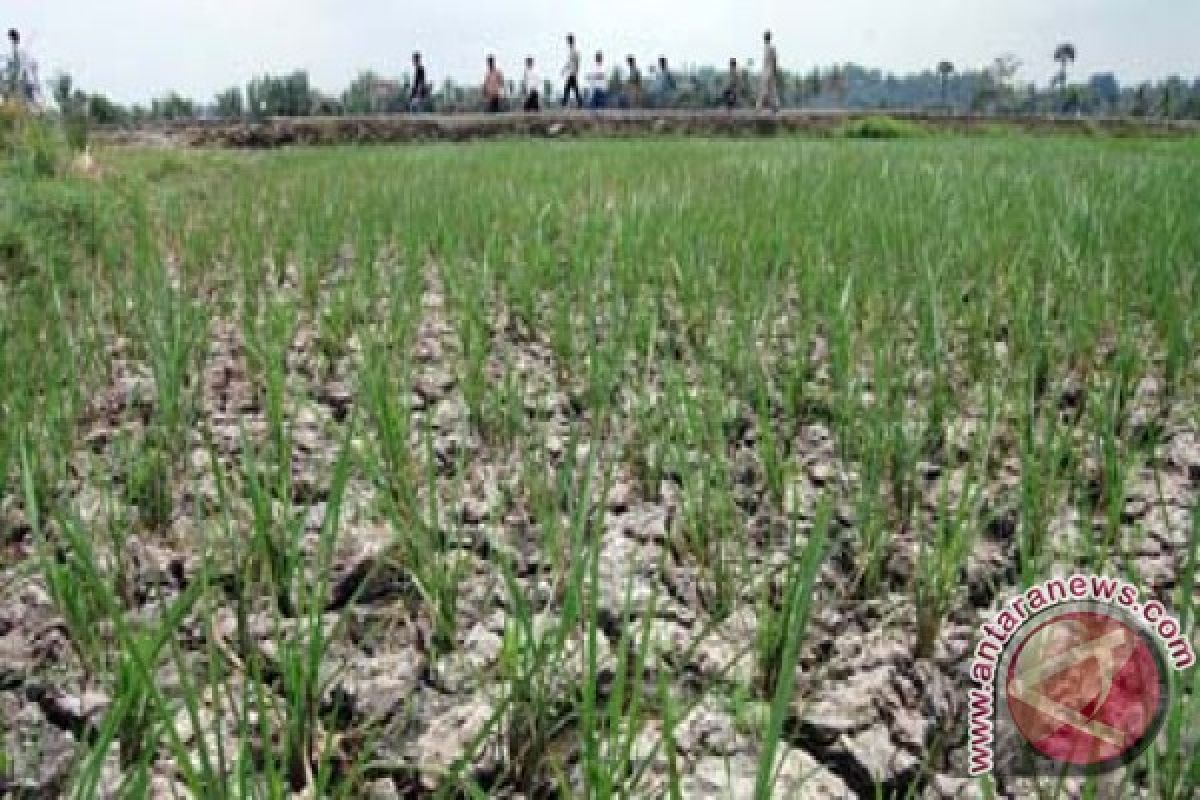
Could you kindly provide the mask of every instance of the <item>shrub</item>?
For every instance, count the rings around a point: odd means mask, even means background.
[[[29,114],[21,107],[7,104],[0,104],[0,170],[28,178],[49,177],[60,174],[66,162],[62,139],[58,136],[53,126],[43,119]]]
[[[850,120],[844,123],[834,130],[834,136],[838,138],[881,139],[910,138],[923,136],[926,132],[924,128],[915,123],[886,116],[871,116],[865,118]]]

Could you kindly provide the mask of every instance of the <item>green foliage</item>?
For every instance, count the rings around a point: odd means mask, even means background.
[[[43,118],[28,115],[19,107],[5,104],[0,106],[0,171],[14,177],[25,179],[49,177],[59,174],[65,165],[66,159],[62,140],[53,126]]]
[[[218,94],[215,99],[215,114],[222,119],[237,119],[242,117],[246,110],[242,88],[234,86]]]
[[[878,622],[915,657],[939,653],[945,619],[967,609],[966,568],[984,537],[1013,543],[1025,573],[1136,554],[1121,515],[1153,443],[1138,445],[1128,423],[1137,387],[1149,376],[1165,388],[1153,425],[1195,406],[1197,199],[1196,143],[1025,137],[865,142],[825,140],[573,142],[574,170],[560,170],[563,143],[506,142],[474,147],[353,148],[238,155],[116,153],[119,182],[74,182],[7,164],[0,195],[5,315],[0,315],[0,474],[16,475],[41,577],[79,662],[111,696],[110,710],[79,738],[78,796],[93,794],[116,750],[126,782],[117,795],[139,797],[154,763],[176,763],[179,782],[201,796],[364,796],[368,775],[394,777],[397,791],[447,795],[649,796],[651,769],[680,797],[690,761],[677,752],[677,728],[703,700],[731,711],[758,766],[756,795],[769,797],[798,689],[820,689],[825,629],[805,624],[845,600],[896,603],[909,613]],[[418,704],[452,697],[426,685],[450,677],[492,705],[481,733],[437,773],[402,756],[403,704],[381,732],[336,691],[344,664],[394,656],[392,636],[421,660]],[[121,337],[153,389],[127,390],[122,446],[77,441],[91,401],[109,381],[113,338]],[[1195,701],[1180,703],[1144,773],[1154,796],[1194,795]],[[186,584],[135,585],[127,543],[167,547],[163,522],[187,513]],[[244,372],[254,411],[202,426],[200,391]],[[315,444],[299,423],[338,371],[353,399]],[[335,475],[319,501],[296,493],[313,449],[336,451]],[[238,333],[238,354],[214,374],[207,367],[209,315]],[[72,489],[84,482],[119,510],[83,524]],[[1181,620],[1191,621],[1195,554],[1175,585]],[[733,649],[731,666],[694,657],[715,630]],[[1055,524],[1064,507],[1095,524],[1078,545]],[[1062,380],[1080,372],[1079,411],[1064,418]],[[476,753],[502,756],[488,775],[471,774]],[[222,447],[204,437],[243,424]],[[468,509],[483,484],[500,495]],[[1196,698],[1196,672],[1176,678]]]
[[[245,95],[247,112],[256,117],[287,116],[303,116],[312,113],[314,105],[314,99],[307,72],[300,70],[284,76],[262,75],[251,80],[247,85]]]
[[[886,116],[870,116],[844,123],[834,130],[833,134],[836,138],[859,139],[886,139],[913,138],[927,135],[926,129],[917,123]]]

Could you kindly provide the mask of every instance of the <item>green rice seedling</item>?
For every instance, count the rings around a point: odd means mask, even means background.
[[[793,526],[788,564],[783,569],[779,586],[769,579],[762,583],[758,605],[758,624],[755,646],[760,686],[763,693],[769,696],[779,688],[785,672],[794,668],[796,652],[788,648],[802,641],[809,611],[813,602],[817,572],[823,559],[831,516],[832,504],[827,494],[821,496],[813,528],[806,536],[802,550],[799,533]]]
[[[579,658],[577,651],[572,655],[568,644],[581,635],[585,643],[584,660],[589,661],[586,648],[595,646],[596,626],[595,589],[587,590],[588,576],[594,574],[598,542],[592,530],[587,501],[576,499],[566,508],[569,521],[565,547],[569,554],[556,596],[561,598],[557,614],[550,618],[535,616],[533,603],[517,579],[512,562],[505,558],[498,563],[506,587],[508,615],[497,670],[501,695],[492,716],[453,767],[444,786],[473,792],[462,771],[486,741],[496,738],[505,757],[503,783],[526,792],[554,781],[562,783],[562,772],[568,755],[580,697],[563,676],[567,658]],[[575,498],[589,498],[596,471],[595,449],[591,447],[585,460],[573,456],[563,460],[567,470],[580,470],[571,481],[579,486]]]
[[[650,627],[658,601],[658,595],[652,595],[639,626],[624,625],[616,645],[611,684],[607,689],[607,701],[601,697],[600,689],[603,678],[598,661],[598,638],[603,635],[599,622],[600,577],[598,553],[594,545],[590,554],[582,622],[585,651],[584,679],[579,700],[579,723],[585,787],[589,795],[609,797],[636,792],[642,777],[633,760],[633,749],[644,723],[645,701],[642,677],[647,669]],[[625,587],[622,616],[630,619],[632,580]],[[641,646],[634,648],[635,637]]]
[[[489,433],[489,439],[497,444],[510,445],[516,442],[525,421],[525,410],[521,383],[514,366],[506,361],[503,377],[492,385],[482,401],[482,411],[483,429]]]
[[[639,394],[634,401],[633,417],[636,421],[630,434],[629,451],[629,461],[643,496],[653,500],[659,498],[661,483],[671,469],[670,462],[674,460],[674,444],[672,434],[676,424],[669,408],[662,400],[656,402],[645,394]]]
[[[775,781],[776,757],[785,719],[793,697],[796,664],[814,599],[814,586],[824,555],[831,512],[828,498],[824,498],[815,525],[806,542],[803,554],[793,561],[786,574],[783,590],[784,595],[780,610],[776,613],[772,607],[765,608],[766,618],[760,622],[760,633],[758,645],[759,667],[771,696],[771,707],[760,754],[755,786],[755,797],[761,800],[772,796]]]
[[[882,456],[894,517],[901,523],[912,515],[917,498],[916,467],[920,445],[914,423],[908,415],[908,398],[911,390],[899,367],[888,357],[881,370],[877,368],[875,389],[883,421],[881,428],[882,444]]]
[[[491,433],[484,407],[489,388],[486,366],[491,347],[491,334],[480,310],[482,306],[473,301],[464,301],[469,304],[460,310],[459,336],[462,347],[462,377],[460,386],[473,423],[486,437]]]
[[[72,641],[90,680],[102,679],[117,663],[113,702],[96,736],[90,758],[84,760],[78,779],[84,787],[79,796],[93,796],[87,788],[96,784],[108,747],[120,736],[121,756],[130,762],[139,762],[167,705],[154,680],[154,670],[167,642],[176,632],[197,598],[198,586],[180,595],[168,606],[157,627],[144,632],[127,620],[122,603],[109,578],[101,572],[87,537],[75,519],[59,514],[55,520],[66,554],[62,566],[52,563],[53,557],[43,559],[43,569],[53,597],[68,626]],[[23,454],[27,508],[35,535],[44,543],[39,508],[28,475],[28,454]],[[173,728],[167,731],[168,745],[178,755],[184,749]],[[180,765],[186,776],[191,772],[187,764]],[[100,632],[108,630],[108,638]]]
[[[81,766],[76,785],[76,795],[82,797],[93,796],[109,749],[115,744],[118,748],[119,762],[123,768],[143,776],[154,754],[165,710],[144,680],[144,668],[154,668],[162,660],[170,642],[196,603],[202,588],[201,584],[195,584],[168,604],[164,603],[165,613],[153,628],[148,630],[128,629],[128,638],[122,636],[122,652],[117,658],[112,704],[100,724],[90,745],[91,753]]]
[[[685,480],[683,490],[684,503],[680,513],[680,531],[684,548],[699,567],[703,569],[707,578],[704,596],[708,612],[718,618],[728,617],[736,605],[742,563],[745,558],[745,548],[741,538],[726,465],[718,464],[700,468]]]
[[[568,731],[574,712],[569,710],[573,700],[560,694],[561,674],[568,641],[585,615],[585,581],[589,562],[595,560],[595,544],[588,544],[591,539],[585,503],[577,503],[571,513],[570,547],[573,555],[562,593],[563,597],[559,615],[542,630],[535,623],[531,606],[509,567],[503,569],[513,611],[505,631],[500,660],[500,674],[506,689],[501,735],[513,785],[525,791],[532,791],[547,770],[554,770],[554,744]],[[583,480],[585,488],[590,484],[594,463],[590,455]]]
[[[266,306],[261,322],[248,320],[250,327],[246,335],[247,359],[252,371],[260,376],[264,392],[264,408],[267,424],[267,449],[257,466],[263,468],[267,490],[276,498],[290,498],[292,449],[290,433],[287,426],[288,406],[287,367],[287,353],[296,330],[297,320],[294,310],[280,301]]]
[[[85,537],[70,538],[60,554],[60,549],[49,537],[49,532],[43,527],[41,514],[44,498],[40,496],[35,485],[33,459],[25,442],[19,443],[22,484],[27,519],[37,544],[40,566],[49,592],[63,617],[69,640],[83,668],[90,674],[102,673],[107,665],[106,645],[101,635],[102,608],[90,594],[104,591],[106,587],[100,582],[93,583],[84,580],[85,571],[93,569],[96,559],[89,539]],[[77,530],[74,526],[60,532],[68,537]]]
[[[623,326],[612,332],[610,336],[603,338],[596,332],[594,315],[589,314],[590,328],[588,339],[592,344],[587,356],[586,392],[585,401],[587,406],[600,416],[613,404],[614,397],[622,382],[622,368],[631,332],[627,327]],[[618,310],[614,308],[609,310],[610,318]]]
[[[261,590],[273,594],[277,611],[284,617],[294,617],[297,613],[295,592],[302,583],[300,541],[303,535],[304,521],[302,516],[280,508],[272,485],[262,479],[266,471],[247,436],[243,438],[243,481],[251,512],[250,546],[242,566],[240,577],[244,582],[243,591]]]
[[[859,593],[865,597],[873,596],[881,586],[884,567],[889,548],[889,521],[882,495],[883,464],[878,447],[867,444],[860,462],[860,483],[855,503],[855,518],[858,523],[860,540],[857,569]]]
[[[568,291],[562,291],[553,296],[550,301],[551,307],[551,325],[548,333],[550,344],[559,365],[566,370],[568,376],[574,373],[576,362],[576,341],[573,316],[575,307]]]
[[[324,655],[330,643],[324,615],[330,592],[331,569],[345,488],[349,475],[350,462],[348,445],[353,429],[351,425],[346,428],[339,458],[335,466],[313,567],[314,581],[301,581],[297,589],[297,608],[302,625],[295,640],[286,639],[279,643],[278,667],[282,692],[286,705],[282,753],[293,790],[308,785],[313,791],[328,785],[333,767],[329,759],[332,749],[329,741],[319,741]],[[264,736],[275,735],[274,731],[263,731]]]
[[[1150,791],[1153,796],[1177,800],[1195,796],[1200,789],[1200,766],[1192,751],[1200,731],[1200,666],[1193,664],[1181,672],[1169,671],[1167,688],[1172,699],[1168,709],[1164,730],[1155,746],[1150,749],[1145,760]],[[1193,590],[1200,560],[1200,508],[1192,508],[1191,528],[1186,561],[1177,581],[1173,609],[1182,631],[1194,631],[1197,620],[1197,599]]]
[[[1060,474],[1070,451],[1070,434],[1050,417],[1036,418],[1030,417],[1020,433],[1020,500],[1019,539],[1017,547],[1018,569],[1023,584],[1027,586],[1037,581],[1047,565],[1046,543],[1050,519],[1060,498]],[[1033,426],[1040,422],[1040,430],[1035,430]]]
[[[398,370],[392,356],[393,351],[378,341],[367,342],[363,368],[360,372],[361,394],[374,435],[372,441],[376,457],[371,469],[377,484],[392,509],[394,518],[402,524],[417,517],[419,513],[416,493],[418,466],[412,450],[409,409],[399,401],[405,396],[396,377],[410,374],[402,353]]]
[[[1098,469],[1091,477],[1087,490],[1104,518],[1104,534],[1100,542],[1088,540],[1085,556],[1089,565],[1098,570],[1106,570],[1120,535],[1121,517],[1126,501],[1126,478],[1129,469],[1126,450],[1120,430],[1121,424],[1119,391],[1109,386],[1105,392],[1106,396],[1089,402],[1089,426],[1097,453],[1095,457]]]
[[[126,454],[127,463],[123,499],[128,505],[137,510],[139,520],[152,530],[162,530],[170,520],[173,502],[171,484],[172,458],[166,449],[161,433],[141,443],[139,450]]]
[[[406,461],[411,472],[406,476],[398,476],[390,472],[389,462],[384,457],[371,462],[368,467],[370,478],[390,494],[384,504],[384,514],[394,533],[394,543],[382,557],[376,559],[362,585],[366,586],[385,565],[398,567],[411,579],[414,593],[423,603],[431,625],[431,646],[435,654],[449,652],[455,645],[458,604],[463,568],[459,560],[451,556],[448,546],[450,538],[442,528],[441,500],[438,490],[438,470],[431,429],[427,423],[420,433],[423,455],[420,461]],[[402,442],[392,422],[386,422],[393,412],[388,411],[378,419],[386,420],[378,432],[381,452],[399,454]],[[421,508],[417,491],[418,479],[428,488],[425,506]],[[379,408],[390,408],[386,403]]]
[[[784,499],[784,461],[786,457],[786,443],[780,443],[780,432],[786,437],[786,431],[778,431],[773,419],[767,377],[760,373],[755,386],[755,399],[757,450],[758,456],[763,468],[766,486],[771,500],[777,507],[782,506]]]
[[[982,487],[977,483],[973,469],[968,471],[956,503],[950,499],[947,482],[943,480],[931,532],[919,536],[917,562],[913,577],[914,603],[917,610],[917,632],[914,652],[918,658],[930,658],[943,621],[957,599],[963,583],[962,574],[973,545],[973,531],[976,525],[982,500]]]

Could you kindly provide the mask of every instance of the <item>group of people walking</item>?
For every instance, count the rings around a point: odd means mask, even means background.
[[[569,109],[573,101],[577,108],[602,109],[611,107],[638,108],[650,101],[657,107],[670,106],[678,83],[665,57],[660,57],[648,93],[639,64],[633,55],[627,56],[625,75],[615,95],[611,90],[609,74],[602,51],[597,51],[589,68],[585,72],[575,36],[569,33],[566,37],[567,57],[562,71],[563,89],[560,105]],[[761,80],[757,100],[757,108],[778,110],[780,103],[778,57],[771,33],[767,30],[764,34],[764,51]],[[485,110],[493,113],[505,110],[508,104],[507,83],[494,55],[488,55],[482,88]],[[526,112],[539,111],[545,102],[544,87],[532,57],[526,57],[519,87],[519,107]],[[730,59],[727,81],[721,96],[722,104],[733,109],[749,95],[749,88],[745,86],[736,59]],[[413,59],[418,64],[409,105],[414,110],[427,109],[430,89],[418,56]]]
[[[611,107],[638,108],[649,102],[658,107],[671,106],[678,83],[665,57],[660,57],[647,91],[641,70],[633,54],[626,57],[624,78],[613,93],[603,52],[597,51],[590,66],[585,70],[575,36],[568,33],[566,62],[562,69],[563,85],[561,105],[570,109],[572,102],[579,108],[602,109]],[[2,91],[5,98],[28,104],[35,104],[39,88],[36,63],[21,46],[20,34],[14,29],[8,32],[10,49],[5,62]],[[763,34],[764,51],[757,107],[779,109],[779,75],[777,53],[769,31]],[[485,109],[489,112],[499,112],[509,107],[508,85],[494,55],[487,55],[482,90]],[[518,107],[527,112],[538,112],[545,103],[545,88],[532,57],[525,57],[519,89]],[[414,112],[431,110],[433,91],[420,52],[412,54],[413,78],[407,100],[409,110]],[[736,59],[730,59],[727,81],[721,96],[722,104],[732,109],[749,97],[749,91],[739,70]]]

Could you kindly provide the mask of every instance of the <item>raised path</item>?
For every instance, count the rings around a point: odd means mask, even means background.
[[[448,140],[459,141],[505,136],[528,137],[621,136],[648,135],[759,136],[795,133],[827,134],[850,122],[883,115],[937,130],[968,133],[1006,126],[1033,132],[1090,134],[1187,136],[1200,134],[1200,123],[1192,121],[1056,116],[973,115],[907,111],[880,111],[788,110],[775,113],[746,110],[727,111],[663,110],[612,111],[554,111],[535,113],[392,114],[388,115],[274,118],[256,122],[193,121],[162,124],[130,131],[97,131],[97,138],[112,144],[173,144],[178,146],[264,148],[294,145],[321,145],[355,143],[396,143]]]

